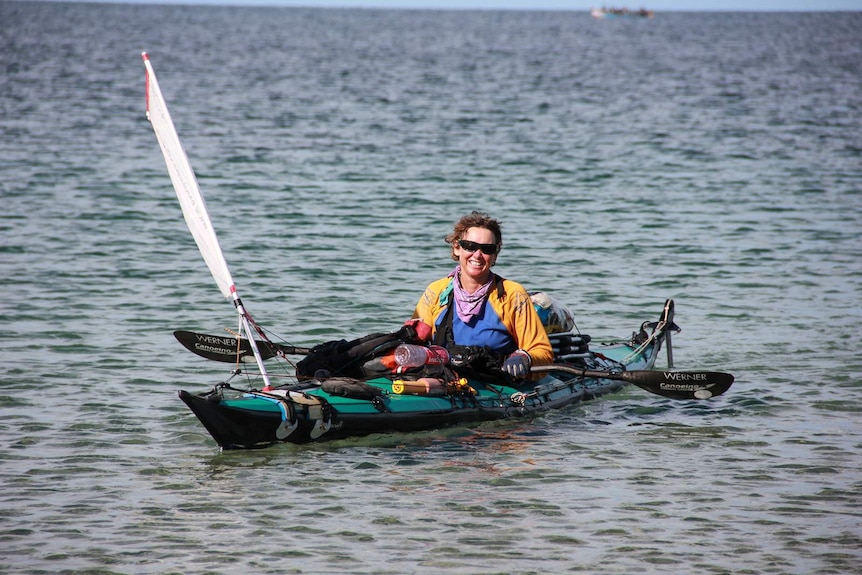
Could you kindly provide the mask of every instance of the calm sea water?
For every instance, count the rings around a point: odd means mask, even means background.
[[[0,308],[0,573],[660,573],[841,574],[862,572],[862,88],[862,14],[660,14],[651,20],[594,21],[584,13],[448,12],[131,6],[0,2],[0,273],[4,294]],[[731,371],[738,381],[726,396],[699,403],[669,401],[636,389],[527,421],[223,454],[176,397],[176,389],[203,390],[226,375],[224,368],[187,353],[171,338],[174,328],[217,332],[236,323],[232,306],[222,300],[184,225],[144,108],[143,49],[149,52],[244,300],[258,320],[298,346],[392,328],[408,317],[424,285],[451,269],[443,239],[454,219],[475,208],[503,219],[505,244],[498,273],[554,294],[575,310],[580,329],[598,339],[627,336],[641,321],[657,319],[664,298],[674,297],[682,333],[674,339],[677,368]]]

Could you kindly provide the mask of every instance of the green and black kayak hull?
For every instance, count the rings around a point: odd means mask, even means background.
[[[527,416],[591,399],[620,390],[627,382],[616,379],[585,377],[572,373],[572,368],[603,371],[650,370],[665,340],[664,329],[652,333],[646,340],[634,337],[632,342],[600,346],[576,358],[556,358],[561,367],[557,372],[553,367],[539,380],[517,388],[490,382],[469,381],[469,388],[439,395],[424,395],[397,393],[392,380],[386,377],[368,380],[360,385],[373,387],[380,391],[370,398],[358,395],[329,393],[321,382],[311,382],[267,390],[238,390],[223,384],[201,395],[179,390],[179,396],[198,418],[221,447],[227,449],[263,447],[278,442],[303,443],[390,432],[410,432]]]

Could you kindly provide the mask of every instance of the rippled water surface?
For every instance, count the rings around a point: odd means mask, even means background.
[[[840,574],[862,572],[862,337],[862,14],[659,14],[652,20],[595,21],[583,13],[449,12],[130,6],[0,2],[0,275],[4,289],[0,338],[0,571],[7,573],[747,573]],[[657,319],[664,298],[674,297],[682,332],[674,339],[676,367],[733,372],[738,381],[726,395],[706,402],[674,402],[633,389],[531,420],[223,454],[177,398],[176,389],[203,390],[226,375],[223,367],[188,354],[171,338],[174,328],[217,332],[235,323],[188,235],[144,109],[143,49],[149,52],[245,302],[257,319],[297,346],[391,329],[408,317],[424,285],[451,269],[443,239],[454,219],[476,207],[503,219],[505,246],[496,271],[568,302],[582,330],[598,340],[626,336],[643,321]]]

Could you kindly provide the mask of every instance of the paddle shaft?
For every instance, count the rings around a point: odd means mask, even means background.
[[[734,380],[734,376],[728,373],[701,371],[648,371],[644,370],[626,371],[604,371],[588,370],[568,365],[552,364],[541,366],[532,366],[531,371],[535,373],[560,372],[587,378],[618,380],[628,382],[654,394],[675,399],[706,399],[722,394],[730,388]]]
[[[701,371],[661,371],[657,370],[623,371],[605,371],[589,370],[566,364],[552,364],[541,366],[533,366],[530,371],[537,373],[558,372],[585,378],[618,380],[628,382],[654,394],[675,399],[705,399],[722,394],[730,388],[735,378],[729,373]],[[186,348],[196,354],[211,360],[229,363],[252,361],[253,355],[249,340],[218,336],[178,330],[174,332],[176,339]],[[256,341],[262,359],[268,359],[280,353],[287,355],[308,355],[313,349],[260,341]]]

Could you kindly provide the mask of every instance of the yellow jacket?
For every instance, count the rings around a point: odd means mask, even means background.
[[[530,354],[532,365],[545,365],[553,362],[553,352],[546,332],[536,312],[528,293],[521,284],[495,276],[497,282],[503,281],[503,289],[499,291],[497,283],[492,287],[485,302],[482,322],[486,329],[481,333],[473,331],[473,327],[463,323],[453,309],[453,328],[455,332],[455,343],[459,345],[485,345],[499,352],[508,354],[520,348]],[[453,281],[453,277],[445,277],[431,283],[421,297],[412,316],[432,326],[435,334],[439,323],[445,314]],[[493,326],[501,324],[512,342],[511,346],[492,334]]]

